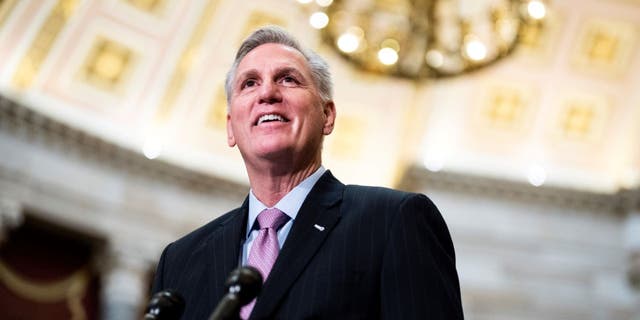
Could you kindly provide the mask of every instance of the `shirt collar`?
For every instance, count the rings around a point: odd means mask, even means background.
[[[326,170],[322,165],[315,171],[315,172],[301,182],[282,198],[274,207],[277,208],[287,215],[291,220],[295,220],[299,210],[307,196],[313,187]],[[268,208],[268,207],[258,200],[251,189],[249,193],[249,211],[246,236],[248,237],[253,227],[259,213]]]

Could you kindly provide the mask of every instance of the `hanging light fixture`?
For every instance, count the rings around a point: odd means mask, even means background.
[[[323,40],[360,68],[369,71],[409,78],[436,78],[460,75],[489,65],[512,53],[525,27],[540,26],[546,15],[546,4],[541,0],[314,0],[298,0],[310,13],[309,24],[320,31]]]

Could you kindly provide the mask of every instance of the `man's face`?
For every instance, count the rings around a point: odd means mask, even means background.
[[[332,132],[335,116],[335,108],[332,102],[322,102],[303,54],[294,49],[280,44],[262,44],[248,53],[239,64],[232,85],[229,113],[227,117],[228,144],[232,147],[237,144],[246,162],[258,159],[278,159],[284,156],[305,161],[311,161],[320,155],[323,136]]]

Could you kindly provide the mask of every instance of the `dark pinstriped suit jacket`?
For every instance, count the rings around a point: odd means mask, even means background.
[[[251,319],[463,319],[459,283],[455,265],[454,248],[446,225],[437,209],[426,196],[377,187],[345,186],[327,171],[318,181],[303,204],[285,243],[254,307]],[[166,289],[173,289],[181,293],[187,302],[183,319],[207,319],[224,294],[224,283],[229,273],[238,266],[241,242],[245,235],[248,206],[247,199],[241,208],[235,209],[169,245],[162,254],[154,281],[154,292]],[[316,229],[315,224],[325,227],[323,231]]]

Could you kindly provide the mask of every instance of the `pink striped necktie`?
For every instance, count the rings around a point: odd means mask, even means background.
[[[249,254],[247,264],[256,268],[260,271],[265,282],[279,253],[279,245],[277,237],[277,230],[285,224],[290,218],[277,208],[263,210],[258,216],[257,219],[260,229],[258,234],[253,243]],[[240,315],[242,319],[248,319],[256,300],[255,299],[241,309]]]

